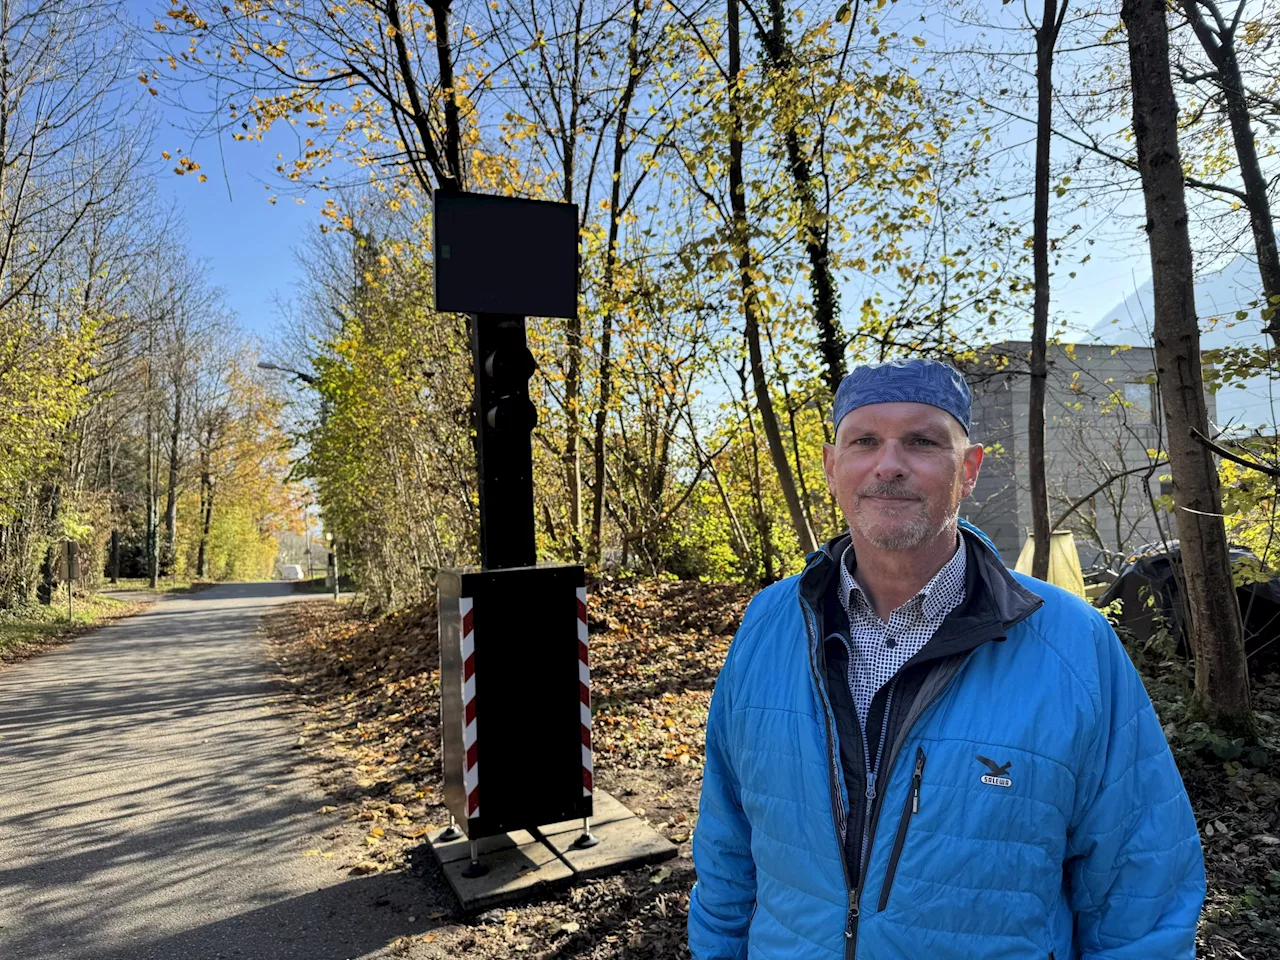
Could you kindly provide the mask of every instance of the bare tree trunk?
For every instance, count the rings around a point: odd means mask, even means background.
[[[449,192],[461,190],[464,182],[461,157],[461,126],[453,71],[450,26],[451,0],[431,0],[427,5],[433,15],[436,52],[445,124],[443,143],[439,142],[432,120],[432,112],[424,103],[417,83],[413,65],[414,53],[409,48],[400,14],[399,0],[385,0],[385,11],[396,56],[396,65],[405,98],[410,105],[412,122],[420,141],[421,154],[411,148],[408,152],[409,163],[420,185],[429,193],[436,188]],[[421,156],[427,160],[427,167],[422,167]],[[392,103],[399,101],[399,95],[392,97]]]
[[[745,370],[739,368],[744,413],[746,418],[751,446],[751,461],[750,482],[753,505],[753,512],[761,546],[760,554],[763,567],[763,578],[766,583],[773,583],[776,579],[773,563],[773,545],[770,519],[764,505],[759,456],[758,439],[748,395]]]
[[[1032,575],[1042,580],[1048,580],[1051,536],[1046,470],[1045,432],[1047,377],[1047,337],[1050,291],[1048,235],[1050,159],[1053,85],[1052,72],[1055,45],[1067,6],[1066,0],[1059,11],[1056,0],[1045,0],[1042,22],[1036,32],[1036,70],[1038,105],[1036,141],[1033,257],[1035,288],[1030,363],[1028,440],[1030,490],[1033,536],[1033,554]]]
[[[177,500],[178,496],[178,467],[183,409],[182,387],[175,377],[175,390],[173,418],[171,422],[168,467],[167,497],[164,521],[165,527],[165,573],[177,576],[176,539]]]
[[[569,526],[569,540],[574,559],[582,559],[582,507],[580,438],[581,432],[579,421],[582,353],[581,320],[573,317],[567,322],[566,335],[568,355],[568,364],[565,380],[565,401],[566,434],[563,461],[565,476]]]
[[[566,333],[567,365],[565,383],[566,438],[564,460],[568,505],[571,548],[576,561],[582,558],[582,523],[581,428],[580,418],[582,370],[582,320],[576,313],[567,320]],[[579,0],[575,7],[572,77],[570,84],[570,108],[563,132],[563,187],[566,202],[574,203],[580,100],[580,73],[583,3]]]
[[[8,165],[10,133],[10,83],[11,65],[9,47],[11,12],[11,0],[0,0],[0,206],[0,216],[12,223],[16,218],[10,208],[9,198]],[[0,261],[0,287],[7,282],[8,264],[6,258]]]
[[[612,178],[609,210],[610,218],[603,276],[603,284],[607,302],[603,313],[600,347],[599,404],[595,417],[593,445],[594,470],[592,527],[590,536],[589,559],[596,564],[600,562],[602,547],[602,529],[606,480],[605,463],[605,432],[608,406],[612,397],[612,333],[614,282],[618,240],[622,215],[621,198],[623,163],[626,151],[626,134],[631,105],[639,78],[639,29],[644,0],[633,0],[628,45],[628,78],[619,103],[613,146]]]
[[[209,449],[205,447],[201,452],[200,502],[201,506],[201,533],[198,546],[196,570],[197,579],[207,579],[207,546],[210,532],[213,503],[213,495]],[[212,429],[209,429],[209,442],[212,443]]]
[[[1195,693],[1198,704],[1209,715],[1248,724],[1252,715],[1240,616],[1228,555],[1217,470],[1211,453],[1192,438],[1192,428],[1208,435],[1198,327],[1195,312],[1193,266],[1177,130],[1177,110],[1171,82],[1165,0],[1124,0],[1121,14],[1128,32],[1133,103],[1133,124],[1146,209],[1153,275],[1155,351],[1165,417],[1187,599],[1188,635],[1196,661]]]
[[[150,412],[147,414],[147,473],[146,496],[146,549],[148,568],[149,584],[153,589],[158,587],[159,571],[158,544],[158,459],[155,440],[155,433]]]
[[[145,399],[146,409],[145,417],[147,470],[146,491],[146,548],[149,582],[152,589],[157,588],[159,571],[157,542],[158,524],[158,487],[159,473],[158,456],[154,418],[154,403],[153,388],[154,384],[153,367],[155,351],[154,326],[148,328],[148,348]]]
[[[729,95],[731,118],[729,176],[732,214],[731,236],[737,259],[742,292],[744,323],[756,401],[771,456],[802,553],[807,555],[818,548],[800,500],[765,377],[759,326],[760,305],[754,278],[747,220],[745,188],[742,163],[743,135],[738,0],[727,0],[729,79]]]
[[[847,372],[844,354],[847,343],[838,321],[839,307],[838,293],[830,262],[829,231],[819,214],[813,188],[811,161],[801,142],[799,129],[794,119],[787,125],[784,135],[792,192],[801,214],[801,232],[809,265],[814,319],[818,332],[818,347],[823,360],[825,382],[833,397]],[[786,14],[782,0],[769,0],[770,29],[761,35],[762,45],[772,68],[783,82],[789,82],[795,65],[794,53],[786,34]]]
[[[1236,23],[1227,24],[1214,0],[1182,0],[1183,9],[1197,37],[1217,72],[1217,80],[1225,102],[1238,161],[1264,294],[1263,324],[1277,346],[1280,347],[1280,260],[1268,193],[1268,183],[1261,169],[1245,95],[1245,89],[1236,50]],[[1213,28],[1203,20],[1200,10],[1202,6],[1214,20]]]

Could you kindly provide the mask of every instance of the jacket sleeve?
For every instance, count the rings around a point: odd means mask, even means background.
[[[698,820],[693,839],[693,857],[698,879],[690,895],[688,922],[689,946],[693,960],[736,960],[747,957],[748,931],[756,899],[756,871],[750,848],[751,828],[743,810],[732,745],[733,650],[714,688],[707,724],[705,762]]]
[[[1182,780],[1142,681],[1111,626],[1099,615],[1093,630],[1099,664],[1099,715],[1082,766],[1066,853],[1076,944],[1082,960],[1194,960],[1197,923],[1205,893],[1205,871],[1197,826]]]

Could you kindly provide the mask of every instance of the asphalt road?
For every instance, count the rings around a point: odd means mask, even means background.
[[[145,613],[107,626],[91,635],[0,674],[0,957],[4,960],[295,960],[343,960],[379,956],[396,937],[425,929],[420,889],[402,874],[351,877],[334,861],[302,855],[330,823],[315,812],[324,802],[303,770],[297,772],[296,725],[282,711],[256,628],[265,611],[292,598],[289,584],[228,584],[193,595],[163,599]]]

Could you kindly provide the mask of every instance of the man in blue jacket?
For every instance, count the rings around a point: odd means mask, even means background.
[[[803,573],[765,589],[751,603],[717,682],[708,718],[704,783],[693,849],[698,878],[690,898],[689,935],[693,958],[864,958],[868,960],[1104,960],[1192,960],[1205,880],[1197,829],[1180,777],[1139,677],[1106,619],[1082,600],[1043,582],[1009,572],[982,532],[958,519],[958,506],[976,484],[984,449],[969,440],[970,394],[959,372],[935,361],[911,360],[858,368],[839,386],[834,405],[835,442],[823,450],[827,481],[850,529],[810,557]]]

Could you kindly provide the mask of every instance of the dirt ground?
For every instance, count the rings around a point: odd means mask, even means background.
[[[264,629],[299,724],[298,746],[329,800],[320,810],[338,823],[308,855],[321,856],[354,875],[400,870],[421,878],[427,930],[389,945],[387,957],[684,958],[688,893],[694,879],[689,842],[696,824],[705,719],[715,679],[751,593],[745,587],[663,581],[603,580],[589,588],[596,781],[680,848],[679,857],[662,865],[587,883],[549,897],[472,917],[462,916],[423,838],[448,822],[440,791],[439,666],[436,616],[430,604],[377,620],[363,619],[351,603],[338,606],[320,599],[287,605],[269,618]],[[1186,679],[1176,665],[1165,664],[1162,681],[1148,683],[1188,784],[1207,852],[1210,890],[1198,950],[1200,957],[1280,960],[1280,677],[1272,675],[1256,685],[1263,735],[1276,749],[1221,759],[1233,746],[1206,740],[1202,730],[1186,720]]]

